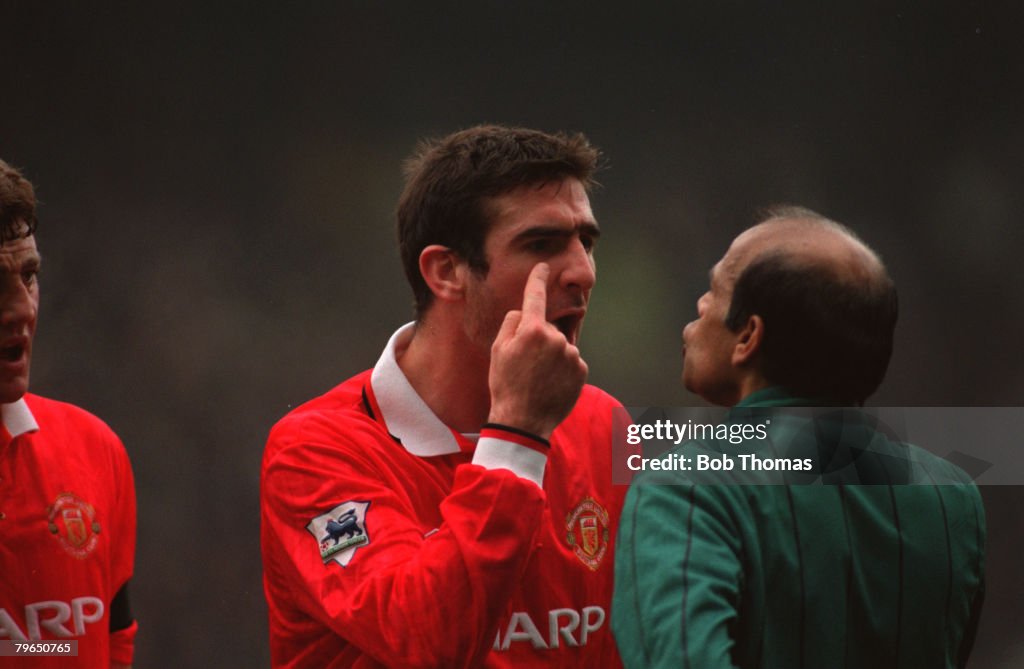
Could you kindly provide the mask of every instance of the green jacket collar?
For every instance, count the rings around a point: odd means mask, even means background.
[[[797,397],[781,386],[773,386],[755,391],[740,401],[736,406],[737,408],[758,407],[783,407],[787,406],[808,407],[831,406],[841,406],[833,402]]]

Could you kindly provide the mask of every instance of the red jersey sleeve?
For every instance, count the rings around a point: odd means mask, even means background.
[[[118,534],[112,543],[119,548],[111,552],[111,580],[112,590],[109,595],[112,600],[129,582],[133,573],[136,542],[136,498],[133,473],[127,454],[121,441],[111,433],[113,441],[114,467],[116,474],[117,489],[115,499],[116,526]],[[130,625],[121,629],[111,630],[110,637],[110,657],[112,662],[128,665],[132,664],[134,652],[134,640],[137,630],[137,623],[133,620]]]
[[[541,489],[513,460],[535,459],[536,448],[499,439],[486,466],[466,463],[455,466],[453,482],[438,482],[437,490],[451,488],[436,504],[420,496],[427,485],[408,485],[409,477],[426,476],[422,471],[405,470],[377,454],[394,446],[366,421],[333,432],[305,427],[297,432],[279,426],[271,433],[262,475],[263,546],[267,593],[272,610],[281,597],[346,641],[353,661],[364,654],[389,667],[478,667],[493,644],[499,617],[519,583],[536,541],[546,499]],[[335,657],[318,656],[315,642],[303,651],[310,664],[319,657],[322,665],[348,666]],[[501,464],[502,454],[512,454],[507,467]],[[439,512],[435,526],[424,518]]]

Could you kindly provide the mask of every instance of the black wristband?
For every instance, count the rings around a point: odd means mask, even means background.
[[[533,433],[514,427],[502,424],[488,422],[483,425],[481,430],[489,428],[501,430],[522,436],[538,442],[542,444],[547,448],[550,448],[550,442],[547,440]]]

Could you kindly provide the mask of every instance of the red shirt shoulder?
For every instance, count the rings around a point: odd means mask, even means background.
[[[31,394],[27,394],[23,397],[41,429],[52,431],[72,432],[78,435],[97,437],[106,442],[121,445],[120,440],[109,426],[101,419],[76,405]]]
[[[369,381],[371,369],[351,378],[322,395],[300,405],[281,418],[271,429],[263,458],[264,467],[284,450],[294,445],[308,443],[329,443],[336,447],[351,442],[363,432],[378,440],[381,436],[382,428],[365,409],[364,388]]]

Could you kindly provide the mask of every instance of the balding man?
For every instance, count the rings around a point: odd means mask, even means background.
[[[848,229],[809,210],[791,207],[772,210],[764,221],[738,236],[710,273],[710,289],[698,300],[698,318],[684,328],[684,385],[708,401],[732,408],[727,422],[759,421],[767,426],[767,437],[755,446],[797,471],[750,472],[746,460],[730,471],[704,476],[691,471],[646,472],[633,482],[624,508],[618,544],[612,624],[626,667],[963,667],[972,645],[983,594],[984,514],[978,491],[961,470],[919,448],[890,441],[863,412],[838,407],[861,406],[882,381],[891,355],[897,305],[895,288],[878,256]],[[687,442],[673,452],[683,458],[719,457],[748,448],[712,439]],[[784,407],[835,407],[827,410],[787,411]]]

